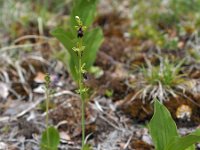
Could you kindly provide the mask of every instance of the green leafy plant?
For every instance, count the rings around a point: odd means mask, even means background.
[[[179,84],[185,80],[181,77],[185,76],[183,74],[179,74],[181,70],[181,67],[184,61],[184,60],[179,62],[178,64],[170,63],[168,59],[167,58],[162,61],[161,62],[159,66],[152,66],[149,61],[147,64],[149,66],[146,68],[143,67],[141,70],[145,80],[149,83],[155,85],[156,85],[160,82],[161,84],[165,86],[169,86],[171,87],[175,85]]]
[[[49,126],[48,123],[49,118],[48,114],[49,110],[49,102],[51,98],[51,95],[53,91],[50,86],[51,82],[49,74],[48,73],[45,77],[45,87],[46,103],[46,124],[47,128],[46,129],[42,134],[41,143],[40,141],[40,146],[41,150],[57,150],[58,148],[59,143],[60,139],[58,130],[52,126]]]
[[[86,61],[84,56],[88,54],[89,51],[88,51],[85,49],[91,46],[84,46],[83,44],[85,40],[85,38],[88,38],[85,33],[86,29],[86,27],[83,23],[79,16],[75,16],[75,19],[77,23],[76,27],[75,25],[76,31],[76,40],[75,38],[76,43],[74,45],[76,46],[69,50],[73,57],[72,61],[68,62],[71,63],[73,63],[73,66],[70,66],[70,69],[71,73],[78,85],[78,88],[77,93],[80,94],[81,100],[81,116],[82,136],[82,149],[88,149],[88,147],[85,143],[85,102],[87,91],[88,90],[84,85],[83,81],[83,77],[86,72],[87,65],[88,63],[90,67],[91,65],[91,60],[87,59],[86,58]],[[61,40],[59,35],[58,39]],[[92,44],[93,43],[89,44],[92,45]],[[69,38],[68,40],[70,40]],[[91,52],[92,54],[92,51]]]
[[[105,95],[110,98],[111,97],[113,96],[113,90],[106,89],[108,90],[105,91]]]
[[[70,18],[70,27],[67,33],[64,29],[58,28],[52,31],[52,35],[54,36],[63,44],[67,51],[62,52],[63,58],[62,56],[62,61],[66,61],[68,63],[65,63],[71,75],[78,85],[78,88],[77,93],[79,93],[81,98],[81,111],[82,141],[82,149],[89,149],[89,147],[85,142],[85,105],[87,92],[87,88],[84,86],[83,79],[84,74],[90,69],[94,62],[95,61],[97,52],[103,40],[103,34],[101,29],[97,27],[98,28],[92,29],[88,29],[86,33],[86,28],[90,27],[93,21],[95,16],[96,6],[98,0],[75,0],[74,3]]]
[[[162,102],[168,100],[169,96],[171,96],[176,97],[178,92],[181,91],[187,90],[186,79],[183,77],[185,76],[181,71],[182,67],[181,67],[184,61],[185,60],[181,61],[177,64],[169,62],[167,58],[163,60],[161,57],[160,61],[160,65],[157,66],[153,66],[147,59],[147,67],[142,67],[141,70],[141,74],[139,77],[139,79],[134,82],[133,85],[134,88],[138,89],[138,91],[133,98],[139,97],[144,101],[148,99],[149,100],[154,100],[152,99],[157,98]]]
[[[74,52],[75,52],[78,57],[78,61],[77,59],[78,65],[74,66],[77,74],[78,76],[78,84],[79,90],[78,88],[77,93],[79,93],[81,97],[81,112],[82,120],[81,118],[82,132],[82,149],[84,149],[85,145],[85,97],[87,90],[88,89],[84,87],[83,80],[83,74],[87,73],[86,72],[85,68],[85,64],[82,60],[82,57],[85,51],[85,47],[82,42],[83,41],[84,33],[86,28],[83,24],[79,17],[77,16],[75,17],[77,22],[78,26],[76,26],[77,30],[77,35],[78,41],[75,47],[72,48]]]
[[[70,27],[68,31],[66,31],[60,28],[57,28],[50,33],[54,36],[63,44],[67,51],[61,51],[62,55],[61,60],[66,64],[68,69],[72,76],[75,81],[78,81],[79,75],[76,70],[74,66],[78,66],[78,62],[77,60],[79,59],[77,53],[71,49],[77,44],[78,40],[77,35],[77,28],[73,28],[76,26],[75,16],[79,16],[82,20],[82,22],[85,26],[90,27],[92,24],[95,16],[96,6],[98,0],[74,0],[72,11],[70,17]],[[97,52],[103,40],[103,35],[102,31],[99,27],[95,27],[97,28],[86,30],[88,31],[84,33],[84,37],[82,40],[82,44],[87,46],[86,47],[82,56],[82,62],[85,63],[85,69],[88,70],[90,69],[94,62],[95,61]]]
[[[196,131],[188,135],[181,137],[180,136],[178,133],[176,125],[169,112],[166,107],[157,100],[154,100],[154,114],[149,124],[149,130],[152,137],[153,141],[155,145],[155,149],[158,150],[195,150],[195,148],[194,144],[200,141],[200,130],[196,130]]]

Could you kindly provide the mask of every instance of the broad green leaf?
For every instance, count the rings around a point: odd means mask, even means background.
[[[76,81],[78,77],[75,67],[76,66],[78,66],[78,57],[74,51],[72,49],[76,44],[76,40],[72,40],[76,38],[75,37],[74,38],[71,32],[67,32],[60,28],[54,30],[50,33],[54,36],[61,42],[66,49],[67,50],[65,54],[66,56],[64,57],[69,59],[66,60],[69,68],[69,72],[70,72],[74,80]]]
[[[83,150],[92,150],[91,146],[88,144],[84,144],[84,145],[82,149]]]
[[[67,58],[67,60],[62,60],[65,61],[64,64],[68,63],[67,67],[73,78],[76,82],[78,79],[78,75],[76,69],[78,65],[78,57],[76,53],[71,49],[76,46],[77,42],[77,32],[75,28],[77,24],[76,19],[75,21],[75,16],[79,16],[84,25],[85,26],[90,27],[94,19],[96,10],[96,7],[98,0],[74,0],[72,11],[70,17],[70,30],[66,32],[62,29],[59,28],[52,31],[51,34],[57,38],[63,45],[66,49],[67,50],[62,58]],[[83,55],[83,63],[85,63],[86,64],[85,69],[88,70],[93,64],[96,58],[97,52],[103,40],[103,34],[101,29],[100,28],[96,28],[94,29],[85,31],[83,39],[83,46],[85,46],[85,49]]]
[[[154,114],[149,124],[149,127],[150,133],[152,137],[153,141],[155,145],[156,150],[163,150],[169,143],[173,137],[178,137],[177,129],[176,125],[171,116],[169,112],[166,107],[157,100],[155,100],[154,105]]]
[[[73,7],[70,17],[71,27],[73,27],[73,34],[75,31],[74,25],[75,27],[77,24],[75,20],[75,16],[79,16],[83,22],[84,25],[88,27],[90,27],[90,26],[93,22],[95,16],[96,8],[98,0],[74,0]]]
[[[188,135],[183,137],[179,137],[173,138],[169,144],[165,149],[166,150],[187,150],[185,149],[190,150],[195,150],[194,146],[192,145],[198,142],[200,142],[200,129],[198,130],[197,130],[194,132]]]
[[[83,42],[86,47],[83,54],[83,61],[86,65],[85,67],[87,71],[91,66],[92,66],[96,58],[97,52],[99,49],[99,48],[103,41],[103,34],[101,29],[100,28],[96,28],[92,30],[86,34],[84,38],[84,42]]]
[[[184,150],[195,150],[195,145],[193,145],[189,147]]]
[[[59,146],[60,139],[59,135],[58,130],[53,127],[48,127],[42,134],[41,142],[40,144],[41,150],[57,150],[58,148],[58,144]]]
[[[76,71],[75,66],[78,66],[78,57],[74,51],[71,49],[76,45],[76,38],[69,32],[67,32],[62,29],[59,28],[54,30],[50,33],[54,36],[62,43],[67,50],[65,54],[63,55],[68,55],[63,58],[69,58],[65,61],[67,61],[69,68],[69,70],[74,80],[77,81],[78,77],[78,75]],[[101,29],[100,28],[96,28],[92,30],[85,33],[85,35],[83,39],[83,45],[86,46],[86,47],[83,54],[83,63],[85,63],[86,64],[85,69],[88,70],[93,64],[96,58],[97,52],[103,40],[103,34]],[[75,40],[71,40],[71,39],[75,39]]]

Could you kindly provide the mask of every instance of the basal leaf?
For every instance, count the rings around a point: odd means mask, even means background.
[[[84,145],[82,149],[83,150],[92,150],[91,146],[88,144],[84,144]]]
[[[101,29],[100,28],[96,28],[92,30],[87,33],[84,38],[84,45],[86,45],[86,47],[83,54],[83,62],[87,65],[85,66],[87,70],[92,66],[96,58],[97,52],[98,51],[100,46],[103,41],[103,34]]]
[[[149,127],[150,133],[152,137],[153,141],[155,145],[156,150],[163,150],[169,143],[173,137],[178,137],[177,129],[176,125],[171,116],[169,112],[165,106],[161,104],[158,100],[155,100],[154,105],[154,114],[149,124]]]
[[[198,130],[197,130],[194,132],[186,136],[177,138],[173,138],[169,144],[165,149],[166,150],[187,150],[185,149],[190,150],[195,150],[194,146],[192,145],[198,142],[200,142],[200,129]]]
[[[60,28],[58,28],[54,30],[50,33],[54,36],[61,42],[66,49],[67,50],[65,54],[68,59],[64,61],[67,61],[68,63],[69,68],[69,72],[70,72],[74,80],[77,81],[78,75],[76,71],[75,66],[78,66],[78,57],[74,51],[72,49],[76,44],[76,40],[72,40],[76,38],[75,37],[74,38],[71,32],[67,32]]]
[[[53,127],[49,127],[42,133],[42,137],[40,145],[41,146],[41,150],[57,150],[58,148],[58,144],[59,146],[60,139],[59,135],[58,130]]]

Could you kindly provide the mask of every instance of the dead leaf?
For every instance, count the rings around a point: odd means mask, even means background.
[[[39,71],[36,75],[35,79],[34,77],[34,82],[39,83],[44,83],[45,81],[45,77],[46,75],[44,73],[40,72]]]
[[[9,89],[7,85],[5,83],[1,82],[0,83],[0,89],[1,93],[0,91],[0,97],[4,99],[6,99],[9,94]]]
[[[71,137],[65,132],[63,131],[58,134],[60,134],[60,138],[64,140],[69,141],[71,140]]]

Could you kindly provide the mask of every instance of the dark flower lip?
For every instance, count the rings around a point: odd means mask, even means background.
[[[88,79],[88,75],[85,73],[83,73],[83,77],[86,81]]]
[[[80,27],[77,32],[77,36],[78,38],[82,38],[83,36],[83,32],[82,27]]]

